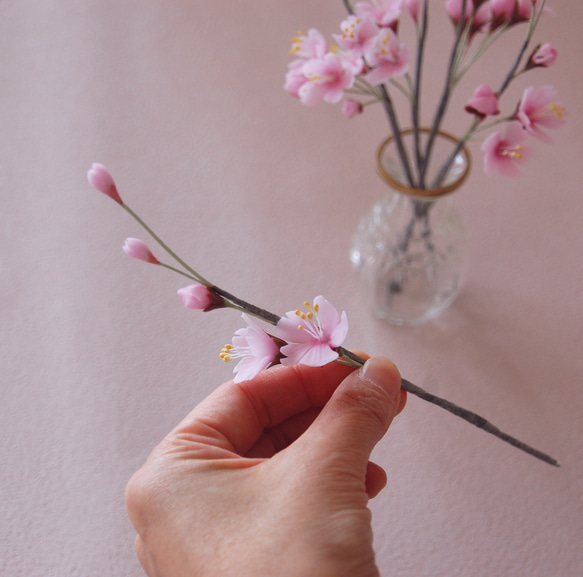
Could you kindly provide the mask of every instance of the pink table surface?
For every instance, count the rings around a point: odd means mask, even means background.
[[[534,71],[509,92],[517,97],[527,84],[555,84],[569,110],[568,124],[555,134],[555,145],[535,144],[536,155],[519,179],[487,178],[481,171],[479,145],[472,145],[476,169],[456,200],[471,234],[469,263],[461,296],[441,318],[419,329],[394,328],[372,318],[355,285],[348,258],[351,234],[365,208],[385,191],[374,170],[373,152],[388,130],[380,108],[348,122],[334,105],[307,109],[282,92],[291,36],[314,25],[330,34],[344,15],[341,1],[157,2],[88,0],[81,2],[24,0],[0,3],[0,364],[0,574],[6,577],[142,575],[133,551],[133,531],[124,511],[125,482],[159,440],[200,400],[231,375],[217,353],[241,322],[237,314],[225,311],[204,315],[183,309],[174,292],[185,283],[179,278],[125,257],[119,248],[126,236],[142,236],[140,230],[114,203],[89,189],[85,175],[93,160],[109,165],[125,198],[188,260],[221,286],[281,314],[320,293],[348,312],[352,328],[346,346],[392,357],[407,378],[487,417],[500,427],[558,458],[563,467],[556,470],[413,397],[373,456],[389,471],[389,487],[371,503],[381,574],[417,577],[485,576],[574,577],[583,575],[583,206],[582,117],[580,113],[583,2],[550,0],[559,17],[543,19],[537,38],[554,42],[561,56],[553,69]],[[450,31],[439,1],[432,1],[434,33],[426,92],[430,102],[438,89]],[[519,37],[511,34],[496,53],[471,73],[452,106],[461,106],[476,84],[494,78]],[[467,124],[463,113],[452,113],[446,125],[454,133]]]

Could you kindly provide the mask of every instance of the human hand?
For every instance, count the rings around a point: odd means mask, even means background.
[[[301,366],[271,368],[250,381],[240,383],[226,382],[201,403],[166,437],[128,484],[126,495],[128,512],[137,532],[136,553],[148,577],[271,577],[378,577],[372,545],[371,515],[366,503],[387,484],[384,469],[369,461],[370,453],[406,402],[406,393],[400,389],[400,374],[390,361],[376,357],[357,370],[336,363],[316,368]]]

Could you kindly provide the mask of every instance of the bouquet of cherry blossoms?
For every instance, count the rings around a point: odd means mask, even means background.
[[[361,114],[369,104],[382,103],[396,147],[404,181],[409,188],[424,190],[440,188],[457,155],[467,141],[499,124],[505,124],[505,130],[492,132],[482,143],[485,171],[489,174],[496,172],[508,176],[518,176],[520,165],[530,157],[532,151],[525,142],[530,135],[548,143],[550,139],[544,129],[559,127],[564,121],[565,109],[557,99],[557,91],[551,85],[526,88],[520,100],[504,116],[500,112],[500,101],[508,86],[518,77],[532,69],[552,66],[558,53],[549,42],[530,47],[533,35],[541,16],[552,13],[544,0],[445,0],[445,8],[454,29],[444,85],[429,128],[420,128],[422,74],[429,24],[429,0],[370,0],[353,3],[343,0],[348,16],[340,25],[340,33],[332,35],[336,44],[329,47],[323,34],[314,28],[294,38],[291,53],[295,58],[289,65],[285,83],[285,90],[309,107],[324,101],[331,103],[343,102],[343,111],[349,118]],[[503,33],[520,24],[526,25],[525,35],[516,55],[503,72],[498,86],[493,88],[487,84],[476,86],[464,109],[470,116],[468,128],[450,154],[428,182],[428,170],[436,138],[440,130],[453,92],[468,70]],[[413,143],[410,151],[403,143],[402,132],[393,99],[395,91],[404,95],[410,103],[410,120]],[[416,32],[416,53],[399,37],[399,24],[404,12],[412,19]]]
[[[312,303],[305,301],[302,308],[293,310],[280,316],[241,299],[217,286],[208,280],[176,254],[122,198],[110,173],[102,164],[94,163],[87,175],[90,185],[112,199],[137,221],[172,260],[173,264],[165,263],[157,257],[144,242],[136,238],[127,238],[122,249],[128,256],[169,270],[189,279],[189,284],[178,290],[178,295],[186,308],[208,312],[218,309],[229,308],[240,311],[247,326],[236,331],[231,343],[222,348],[220,356],[224,361],[239,360],[234,369],[234,382],[240,382],[254,378],[258,373],[274,365],[294,366],[300,364],[318,368],[334,361],[358,368],[365,363],[364,359],[342,346],[348,334],[348,319],[345,312],[340,313],[324,296],[317,296]],[[403,378],[400,388],[444,409],[521,450],[553,466],[560,466],[555,459],[544,453],[503,432],[484,418],[445,399],[436,396]],[[274,327],[271,332],[253,319]]]

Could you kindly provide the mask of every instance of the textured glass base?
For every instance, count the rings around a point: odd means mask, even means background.
[[[361,221],[354,235],[350,256],[353,266],[359,277],[365,297],[375,315],[395,325],[419,325],[435,317],[452,303],[458,293],[466,236],[460,216],[453,206],[450,198],[440,198],[435,200],[414,198],[397,192],[389,192],[373,205]]]

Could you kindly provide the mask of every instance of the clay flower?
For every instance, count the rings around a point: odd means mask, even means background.
[[[153,264],[159,264],[158,259],[153,254],[144,242],[136,238],[127,238],[122,248],[125,253],[132,258]]]
[[[341,22],[341,35],[334,34],[333,37],[341,48],[351,52],[353,56],[362,56],[371,44],[379,30],[373,20],[368,17],[359,17],[351,14],[348,18]]]
[[[374,42],[366,52],[365,56],[366,62],[373,68],[366,76],[366,80],[374,86],[379,85],[387,81],[394,76],[401,76],[407,73],[409,69],[410,57],[410,52],[408,47],[400,43],[398,37],[391,29],[385,28],[375,37]]]
[[[278,321],[277,328],[278,336],[289,344],[282,347],[281,352],[286,357],[281,360],[281,364],[288,366],[294,365],[299,363],[310,366],[322,366],[337,359],[339,355],[334,349],[342,345],[347,335],[348,329],[348,321],[345,311],[340,315],[333,305],[322,296],[318,296],[314,300],[313,305],[307,302],[303,303],[308,312],[302,312],[298,310],[289,312]]]
[[[354,118],[370,105],[377,103],[383,107],[394,143],[401,175],[406,186],[423,190],[442,185],[460,150],[479,134],[499,124],[520,121],[528,133],[550,142],[542,129],[560,125],[566,110],[554,100],[544,102],[548,89],[526,94],[519,106],[515,101],[494,123],[482,122],[487,118],[500,114],[503,109],[503,97],[509,86],[531,69],[552,66],[557,58],[557,52],[549,42],[531,46],[540,17],[555,13],[546,6],[547,0],[442,0],[442,6],[453,25],[453,34],[444,83],[439,87],[432,83],[431,91],[438,90],[433,120],[429,126],[422,126],[422,94],[425,90],[424,65],[430,19],[429,0],[356,0],[343,2],[348,14],[340,23],[340,34],[331,34],[336,44],[327,44],[323,35],[315,29],[292,39],[291,53],[296,58],[288,66],[284,87],[287,92],[310,107],[323,101],[336,104],[342,100],[342,112],[346,118]],[[436,155],[434,143],[444,129],[443,125],[454,91],[467,73],[508,29],[515,27],[524,29],[524,36],[517,53],[505,63],[495,84],[480,83],[464,107],[472,116],[467,128],[457,142],[454,150],[440,161],[441,165],[434,170],[436,177],[428,178],[428,167]],[[411,129],[403,130],[397,100],[403,95],[409,106]],[[416,43],[410,48],[402,37],[406,18],[414,23]],[[510,168],[522,159],[522,153],[516,152],[518,156],[506,157],[504,173],[516,172]],[[411,155],[406,150],[404,134],[411,134]],[[491,155],[485,162],[490,169],[497,164]],[[499,133],[489,140],[488,146],[502,137]],[[509,134],[517,133],[515,129],[510,129]]]
[[[200,283],[195,282],[178,290],[177,293],[186,308],[196,310],[203,310],[211,304],[211,294],[208,287]]]
[[[560,127],[564,122],[564,118],[566,111],[564,107],[556,101],[557,92],[552,86],[548,85],[535,89],[532,87],[527,88],[524,92],[517,111],[515,117],[523,126],[528,133],[541,140],[548,143],[552,143],[552,139],[539,127],[554,128]]]
[[[474,114],[483,120],[486,116],[499,114],[498,101],[496,94],[493,91],[487,84],[483,84],[477,87],[472,97],[468,102],[465,108],[466,111]]]
[[[342,111],[348,118],[352,118],[362,113],[363,111],[363,107],[362,103],[352,99],[347,99],[343,104]]]
[[[505,176],[518,176],[520,173],[518,166],[527,160],[530,153],[530,149],[521,143],[526,139],[527,134],[519,122],[514,121],[508,124],[504,136],[500,132],[496,132],[489,136],[482,144],[482,150],[484,153],[484,169],[486,174],[490,175],[497,172]]]
[[[349,69],[344,67],[340,58],[337,54],[331,53],[327,53],[322,59],[317,58],[309,60],[303,65],[301,71],[307,80],[298,90],[298,94],[301,102],[309,106],[317,104],[323,100],[330,103],[335,103],[340,101],[344,95],[344,91],[352,86],[354,82],[354,77],[353,72]]]
[[[116,201],[118,204],[123,205],[123,202],[118,192],[115,184],[113,178],[106,167],[99,163],[93,163],[91,169],[88,171],[87,176],[89,182],[92,187]]]
[[[527,68],[532,67],[549,67],[554,64],[558,56],[558,51],[552,47],[551,43],[548,42],[538,47],[531,56],[527,65]]]
[[[220,357],[226,362],[236,359],[241,359],[234,369],[235,376],[233,381],[237,383],[254,378],[259,372],[274,364],[279,352],[279,348],[272,338],[255,323],[249,315],[243,313],[242,318],[247,322],[248,326],[237,330],[232,340],[232,344],[227,344],[221,351]]]

